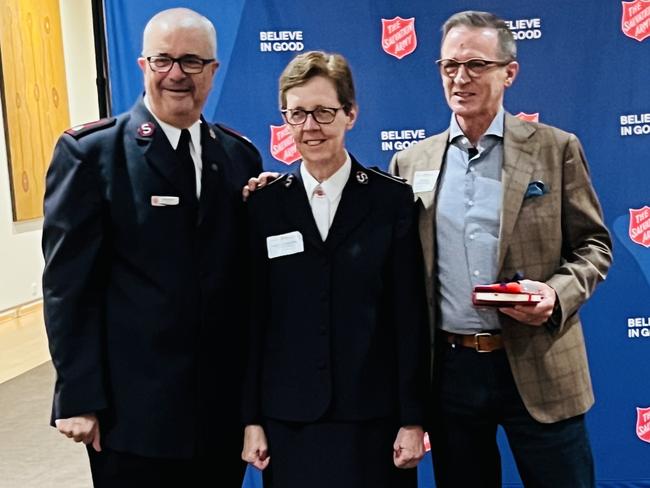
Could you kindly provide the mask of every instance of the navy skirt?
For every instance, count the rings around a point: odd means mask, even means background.
[[[264,470],[264,488],[417,488],[417,469],[397,469],[393,463],[393,444],[399,428],[393,419],[386,419],[352,422],[330,421],[319,421],[315,423],[299,423],[265,419],[265,429],[271,458],[269,466]]]

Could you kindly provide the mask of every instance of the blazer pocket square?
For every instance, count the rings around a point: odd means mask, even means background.
[[[549,192],[548,190],[543,182],[538,180],[539,181],[534,181],[529,184],[525,193],[524,199],[541,196]]]

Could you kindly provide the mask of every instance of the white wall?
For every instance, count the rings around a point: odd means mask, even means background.
[[[63,35],[64,52],[71,124],[73,126],[98,119],[99,115],[95,77],[96,78],[94,45],[91,2],[87,0],[59,0]]]
[[[4,134],[4,121],[0,116],[0,312],[42,297],[41,280],[43,261],[40,246],[42,219],[19,223],[13,223],[9,179],[9,172]],[[97,100],[95,80],[94,49],[91,3],[87,0],[60,0],[60,7],[71,125],[75,125],[98,118]]]

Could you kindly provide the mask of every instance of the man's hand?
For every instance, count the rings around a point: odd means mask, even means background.
[[[87,445],[91,443],[96,452],[101,452],[99,423],[95,414],[87,414],[79,416],[63,419],[56,419],[55,424],[58,431],[77,442],[82,442]]]
[[[258,177],[254,177],[249,179],[247,185],[243,186],[242,193],[243,201],[247,200],[251,193],[258,189],[263,187],[277,178],[280,174],[276,172],[262,172]]]
[[[423,429],[419,426],[405,426],[400,428],[396,437],[393,447],[393,458],[395,466],[399,468],[414,468],[425,455],[424,442],[424,434]]]
[[[546,284],[546,283],[528,280],[522,280],[521,283],[527,283],[540,289],[543,299],[534,306],[528,305],[517,305],[513,307],[504,307],[497,309],[502,313],[509,316],[518,321],[527,325],[540,326],[546,323],[552,314],[557,297],[555,290]]]
[[[241,457],[246,462],[263,471],[268,465],[270,461],[270,457],[268,454],[268,449],[267,440],[262,426],[258,425],[249,425],[245,427],[244,438],[244,445]]]

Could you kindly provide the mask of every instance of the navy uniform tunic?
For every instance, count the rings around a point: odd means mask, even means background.
[[[253,194],[249,204],[251,249],[255,282],[251,338],[250,368],[247,377],[244,411],[245,424],[262,423],[268,438],[271,461],[264,475],[268,487],[382,487],[415,486],[415,470],[398,470],[392,463],[392,444],[401,425],[424,425],[425,399],[428,388],[428,334],[426,324],[421,255],[414,223],[413,194],[409,185],[376,170],[366,169],[352,158],[352,169],[326,240],[321,239],[298,171],[285,176]],[[304,251],[269,259],[266,238],[298,231],[303,239]]]
[[[202,189],[199,202],[184,189],[178,159],[161,128],[140,100],[128,114],[69,130],[58,140],[47,176],[43,238],[45,265],[43,280],[46,324],[52,357],[57,373],[52,420],[97,411],[100,423],[102,444],[116,451],[156,458],[189,458],[225,441],[236,454],[243,433],[238,422],[241,375],[245,360],[245,305],[247,298],[242,272],[247,263],[245,211],[240,192],[247,180],[261,171],[260,155],[249,142],[218,126],[202,121]],[[241,471],[236,455],[227,464]],[[214,417],[216,411],[226,412],[220,417]]]

